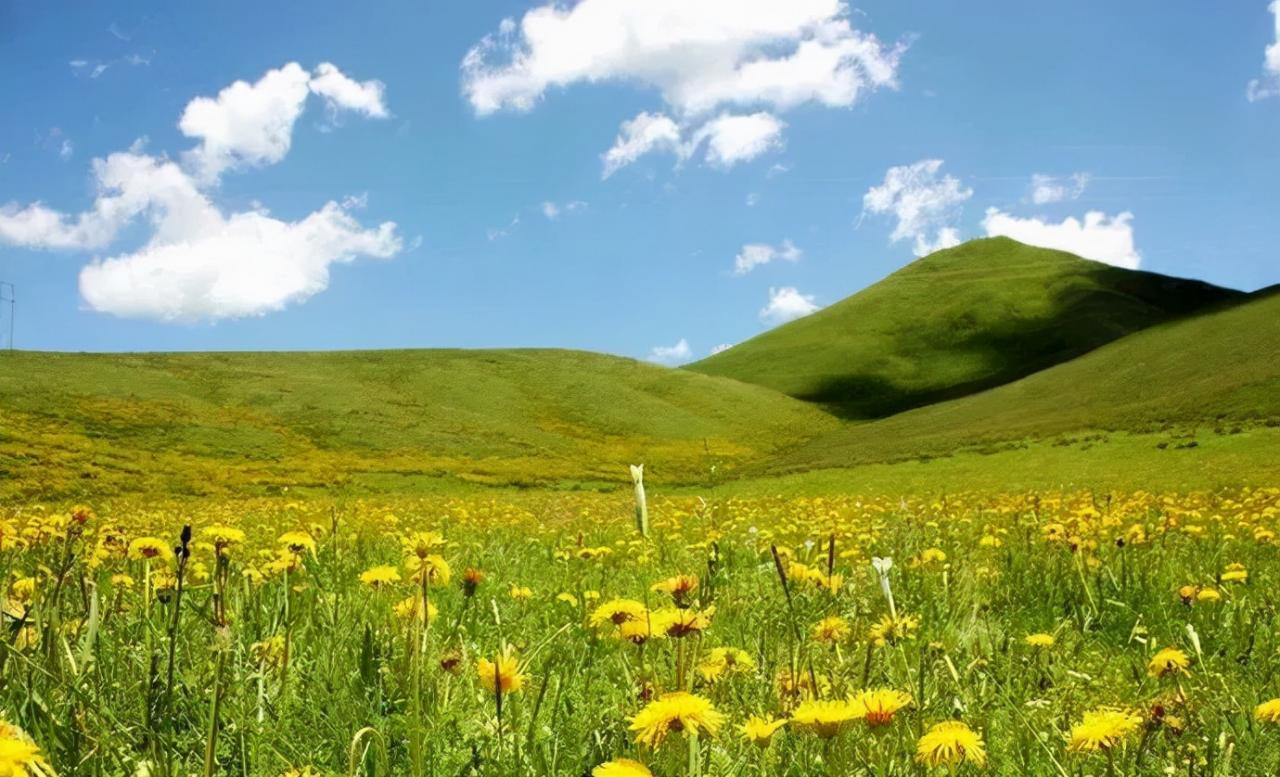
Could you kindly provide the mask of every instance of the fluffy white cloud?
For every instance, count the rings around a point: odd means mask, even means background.
[[[140,248],[91,263],[80,272],[80,292],[90,308],[107,313],[172,321],[212,320],[264,314],[304,300],[327,287],[331,265],[363,256],[385,259],[403,249],[394,222],[364,229],[349,213],[366,205],[365,195],[330,203],[298,221],[277,220],[261,208],[226,214],[205,193],[224,171],[234,166],[278,162],[288,151],[294,124],[310,91],[309,75],[294,63],[267,73],[255,85],[237,81],[214,98],[197,98],[188,105],[179,127],[201,143],[183,155],[186,168],[171,160],[143,153],[142,143],[92,163],[97,193],[91,209],[72,217],[41,204],[0,206],[0,241],[33,248],[95,250],[109,246],[129,223],[145,217],[151,234]],[[329,65],[323,72],[335,105],[375,115],[332,84],[341,72]]]
[[[734,274],[739,275],[744,275],[756,267],[766,264],[776,259],[794,262],[799,260],[803,252],[789,240],[785,240],[778,246],[760,243],[745,244],[735,257],[734,266]]]
[[[777,145],[783,125],[772,115],[810,102],[836,108],[852,106],[867,92],[894,87],[903,45],[886,46],[873,35],[853,28],[845,0],[582,0],[568,7],[556,1],[530,9],[518,22],[510,18],[469,50],[462,62],[462,90],[479,116],[506,109],[527,112],[550,90],[580,83],[618,82],[655,88],[668,111],[642,114],[625,126],[613,148],[605,153],[605,178],[648,151],[664,150],[680,154],[682,136],[710,133],[708,161],[726,167]],[[702,118],[728,108],[770,110],[734,117],[734,125],[721,126]]]
[[[308,83],[311,91],[324,99],[331,112],[342,110],[351,110],[371,118],[387,118],[389,114],[384,101],[385,86],[381,81],[373,80],[359,82],[349,77],[331,63],[320,63],[314,71]]]
[[[728,350],[734,345],[726,343],[724,344],[719,344],[715,346],[710,350],[709,355],[713,356]]]
[[[645,154],[656,151],[666,151],[674,153],[683,158],[680,128],[674,120],[664,114],[643,112],[632,119],[623,122],[613,146],[602,155],[603,169],[602,177],[606,179],[618,170],[632,163]]]
[[[328,287],[330,266],[362,256],[388,258],[403,248],[393,223],[387,222],[374,229],[364,229],[338,203],[332,202],[298,222],[281,221],[261,212],[251,211],[224,216],[212,208],[174,235],[163,238],[158,235],[139,251],[95,262],[82,269],[79,281],[81,294],[92,309],[121,316],[176,321],[212,320],[261,315],[307,299]]]
[[[199,146],[183,154],[185,161],[202,181],[213,182],[226,170],[234,167],[267,165],[280,162],[290,150],[294,125],[304,109],[309,94],[321,96],[331,111],[351,110],[373,118],[384,118],[389,115],[383,101],[384,86],[378,81],[355,82],[330,63],[322,63],[312,75],[295,62],[268,71],[256,82],[237,81],[221,90],[216,97],[197,97],[188,103],[179,121],[179,128],[185,135],[200,140]]]
[[[769,300],[765,307],[759,311],[759,318],[764,322],[771,325],[781,324],[810,314],[820,309],[813,296],[802,294],[794,287],[769,288]]]
[[[1141,262],[1141,256],[1135,247],[1132,223],[1133,213],[1123,212],[1111,217],[1101,212],[1093,211],[1086,213],[1083,221],[1070,217],[1057,224],[1036,218],[1018,218],[994,208],[988,208],[982,225],[989,236],[1005,236],[1033,245],[1071,252],[1085,258],[1128,269],[1137,269]]]
[[[673,366],[687,362],[692,358],[692,350],[686,339],[682,338],[673,346],[656,346],[652,348],[648,357],[650,361]]]
[[[1247,91],[1248,100],[1255,101],[1280,95],[1280,0],[1274,0],[1268,7],[1274,18],[1275,40],[1265,49],[1263,72],[1261,77],[1250,82]]]
[[[1069,176],[1057,177],[1038,173],[1032,175],[1031,186],[1031,201],[1036,204],[1046,204],[1078,199],[1084,192],[1090,180],[1090,175],[1086,173],[1075,173]]]
[[[723,114],[705,124],[696,131],[691,143],[695,149],[705,140],[707,144],[706,159],[709,164],[722,168],[731,167],[739,162],[747,161],[769,150],[782,147],[781,135],[786,124],[768,112],[759,112],[749,115],[737,115]]]
[[[917,256],[958,244],[961,239],[957,230],[947,226],[962,204],[972,196],[973,190],[964,186],[952,175],[939,176],[943,160],[920,160],[910,165],[892,167],[887,172],[882,184],[869,189],[863,197],[863,213],[892,214],[898,220],[890,240],[895,243],[904,239],[914,239],[913,250]],[[934,239],[929,238],[928,233],[937,230]]]
[[[685,114],[711,111],[721,105],[771,105],[780,111],[809,101],[838,106],[850,106],[864,90],[893,85],[901,48],[883,46],[874,36],[855,30],[849,22],[847,5],[841,0],[699,0],[582,0],[569,8],[553,2],[528,11],[517,25],[511,19],[469,51],[462,64],[463,90],[476,112],[482,115],[503,109],[530,110],[548,89],[583,82],[620,81],[644,84],[659,90],[668,104]]]
[[[555,221],[562,216],[576,213],[586,208],[589,204],[584,201],[578,200],[575,200],[560,204],[553,201],[544,201],[540,207],[542,214],[549,220]]]

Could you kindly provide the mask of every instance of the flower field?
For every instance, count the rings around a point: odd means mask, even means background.
[[[4,629],[0,637],[0,775],[593,775],[597,777],[779,775],[1270,775],[1280,767],[1280,635],[1274,592],[1280,584],[1280,489],[1196,494],[952,494],[942,498],[651,498],[646,523],[634,519],[631,495],[519,494],[379,500],[115,501],[93,506],[8,506],[0,515]]]

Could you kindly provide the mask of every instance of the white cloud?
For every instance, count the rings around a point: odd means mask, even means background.
[[[648,151],[663,150],[679,153],[681,137],[702,129],[722,137],[712,145],[707,161],[724,166],[748,159],[777,144],[782,124],[766,129],[762,117],[813,103],[831,107],[848,107],[878,88],[894,88],[903,45],[889,46],[852,26],[847,3],[842,0],[582,0],[570,6],[555,2],[532,8],[518,21],[507,19],[468,51],[461,64],[463,92],[480,117],[502,110],[530,111],[548,91],[585,83],[623,83],[656,89],[667,110],[640,115],[665,122],[626,128],[605,158],[605,178]],[[703,118],[724,109],[755,110],[755,126],[717,127]]]
[[[700,0],[582,0],[570,8],[553,3],[530,9],[518,24],[506,19],[496,35],[487,36],[469,51],[462,64],[463,90],[478,115],[505,109],[530,110],[548,89],[584,82],[618,81],[643,84],[659,90],[667,104],[684,114],[706,113],[721,105],[770,105],[781,111],[809,101],[843,107],[853,104],[864,91],[894,85],[900,47],[884,47],[874,36],[853,29],[843,0]]]
[[[325,62],[316,67],[309,82],[309,87],[311,91],[324,99],[331,112],[336,112],[344,109],[354,111],[370,118],[387,118],[389,114],[384,101],[385,86],[381,81],[373,80],[359,82],[349,77],[331,63]]]
[[[686,339],[682,338],[673,346],[655,346],[651,350],[647,360],[671,366],[688,362],[692,357],[692,350]]]
[[[1101,212],[1093,211],[1086,213],[1083,221],[1070,217],[1057,224],[1036,218],[1018,218],[994,208],[988,208],[982,225],[989,236],[1003,235],[1033,245],[1070,252],[1085,258],[1128,269],[1137,269],[1141,262],[1141,256],[1135,247],[1132,224],[1133,214],[1126,211],[1110,217]]]
[[[888,170],[882,184],[869,189],[863,197],[863,213],[890,214],[896,217],[897,223],[890,237],[893,243],[910,237],[914,241],[913,250],[918,257],[942,248],[958,244],[960,237],[957,230],[946,225],[957,212],[962,204],[972,196],[973,190],[963,186],[958,179],[950,175],[938,176],[943,160],[922,160],[913,164],[893,167]],[[931,241],[927,233],[936,229],[936,235]]]
[[[747,207],[753,207],[759,203],[761,196],[757,191],[746,194],[745,203]]]
[[[575,200],[560,204],[553,201],[544,201],[540,207],[542,214],[549,220],[556,220],[563,215],[568,215],[573,214],[585,209],[589,205],[584,201],[578,200]]]
[[[1032,175],[1031,186],[1031,201],[1036,204],[1046,204],[1078,199],[1084,192],[1090,180],[1090,175],[1086,173],[1075,173],[1069,176],[1057,177],[1038,173]]]
[[[759,318],[764,322],[771,325],[776,325],[806,316],[820,309],[813,296],[801,294],[795,287],[769,288],[769,299],[767,305],[759,311]]]
[[[1248,83],[1247,95],[1250,102],[1280,95],[1280,0],[1274,0],[1268,7],[1274,18],[1274,42],[1267,46],[1264,56],[1263,76]]]
[[[70,139],[65,139],[64,137],[59,148],[59,156],[63,161],[70,159],[74,152],[74,146]]]
[[[92,309],[120,316],[176,321],[214,320],[259,315],[284,309],[288,304],[303,301],[328,287],[331,264],[349,262],[360,256],[387,258],[403,249],[393,223],[387,222],[369,230],[361,227],[339,203],[331,202],[298,222],[284,222],[257,210],[224,216],[210,205],[191,225],[182,225],[175,235],[155,237],[139,251],[97,261],[81,269],[79,291]]]
[[[393,222],[365,229],[349,213],[366,205],[367,195],[347,197],[341,205],[333,201],[296,222],[272,218],[260,205],[244,212],[223,213],[205,192],[229,166],[278,162],[289,150],[292,128],[308,91],[305,71],[293,64],[269,72],[254,85],[238,81],[214,98],[197,98],[186,107],[180,127],[201,144],[182,155],[195,173],[166,158],[143,153],[143,141],[91,164],[97,190],[92,208],[72,217],[37,202],[20,208],[15,204],[0,206],[0,241],[33,248],[92,250],[108,247],[133,220],[145,217],[151,234],[139,248],[91,263],[80,272],[80,292],[90,308],[115,315],[175,321],[213,320],[265,314],[304,300],[328,287],[330,266],[364,256],[386,259],[404,247]]]
[[[632,163],[645,154],[655,151],[668,151],[683,157],[680,127],[669,117],[662,113],[654,114],[643,112],[632,119],[623,122],[613,146],[602,155],[603,167],[602,177],[607,179],[619,169]]]
[[[779,259],[792,262],[798,261],[802,255],[802,251],[789,240],[785,240],[778,246],[760,243],[745,244],[735,257],[734,266],[734,274],[739,275],[744,275],[756,267],[767,264],[775,259]]]
[[[331,112],[350,110],[376,119],[389,116],[383,101],[384,86],[378,81],[355,82],[330,63],[323,63],[311,75],[295,62],[269,71],[254,83],[237,81],[221,90],[216,97],[197,97],[188,103],[178,124],[184,135],[200,140],[200,145],[184,154],[184,159],[202,181],[212,182],[230,168],[274,164],[283,159],[290,150],[294,126],[310,93],[322,97]]]
[[[748,161],[765,152],[782,146],[781,136],[786,124],[768,112],[759,112],[749,115],[737,115],[723,114],[705,124],[696,131],[691,142],[695,149],[706,139],[707,144],[706,161],[713,166],[728,169],[739,162]]]
[[[710,350],[709,354],[713,356],[728,350],[733,347],[733,344],[724,343],[726,344],[720,344],[715,346]]]

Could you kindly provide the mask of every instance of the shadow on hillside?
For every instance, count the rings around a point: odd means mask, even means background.
[[[1217,309],[1252,298],[1245,294],[1204,283],[1100,265],[1088,275],[1091,285],[1071,285],[1049,292],[1054,310],[1043,317],[1006,320],[1000,324],[966,332],[961,321],[955,322],[956,341],[947,345],[947,350],[986,365],[980,378],[940,388],[919,389],[894,383],[870,371],[831,379],[812,392],[797,398],[823,405],[831,413],[846,420],[871,420],[886,417],[903,411],[964,396],[1002,385],[1080,356],[1127,335],[1164,322]],[[938,349],[937,342],[917,341],[910,330],[898,334],[899,352],[909,357]]]

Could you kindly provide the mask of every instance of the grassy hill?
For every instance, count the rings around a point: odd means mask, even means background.
[[[602,355],[558,350],[423,350],[338,353],[218,353],[105,355],[33,353],[0,353],[0,495],[61,496],[149,490],[185,493],[293,488],[417,489],[448,481],[514,485],[564,485],[626,482],[626,464],[644,462],[655,482],[706,482],[713,467],[723,472],[746,460],[757,460],[837,425],[823,412],[762,387]]]
[[[884,417],[903,410],[969,394],[1003,384],[1066,361],[1133,332],[1240,297],[1241,293],[1198,282],[1115,268],[1058,251],[1027,246],[1005,237],[977,240],[922,258],[853,296],[809,316],[793,321],[688,367],[691,371],[727,377],[769,387],[798,398],[823,404],[843,417],[861,419]]]
[[[991,454],[1028,447],[1029,441],[1094,449],[1094,457],[1112,468],[1158,469],[1173,456],[1200,448],[1215,438],[1240,436],[1235,446],[1253,470],[1280,473],[1280,435],[1272,434],[1280,425],[1280,294],[1258,293],[1237,305],[1152,327],[1082,356],[1017,381],[978,394],[906,412],[887,419],[848,425],[784,454],[768,465],[771,472],[792,472],[949,456],[962,451]],[[1115,432],[1147,440],[1124,457],[1110,457],[1104,446]]]

